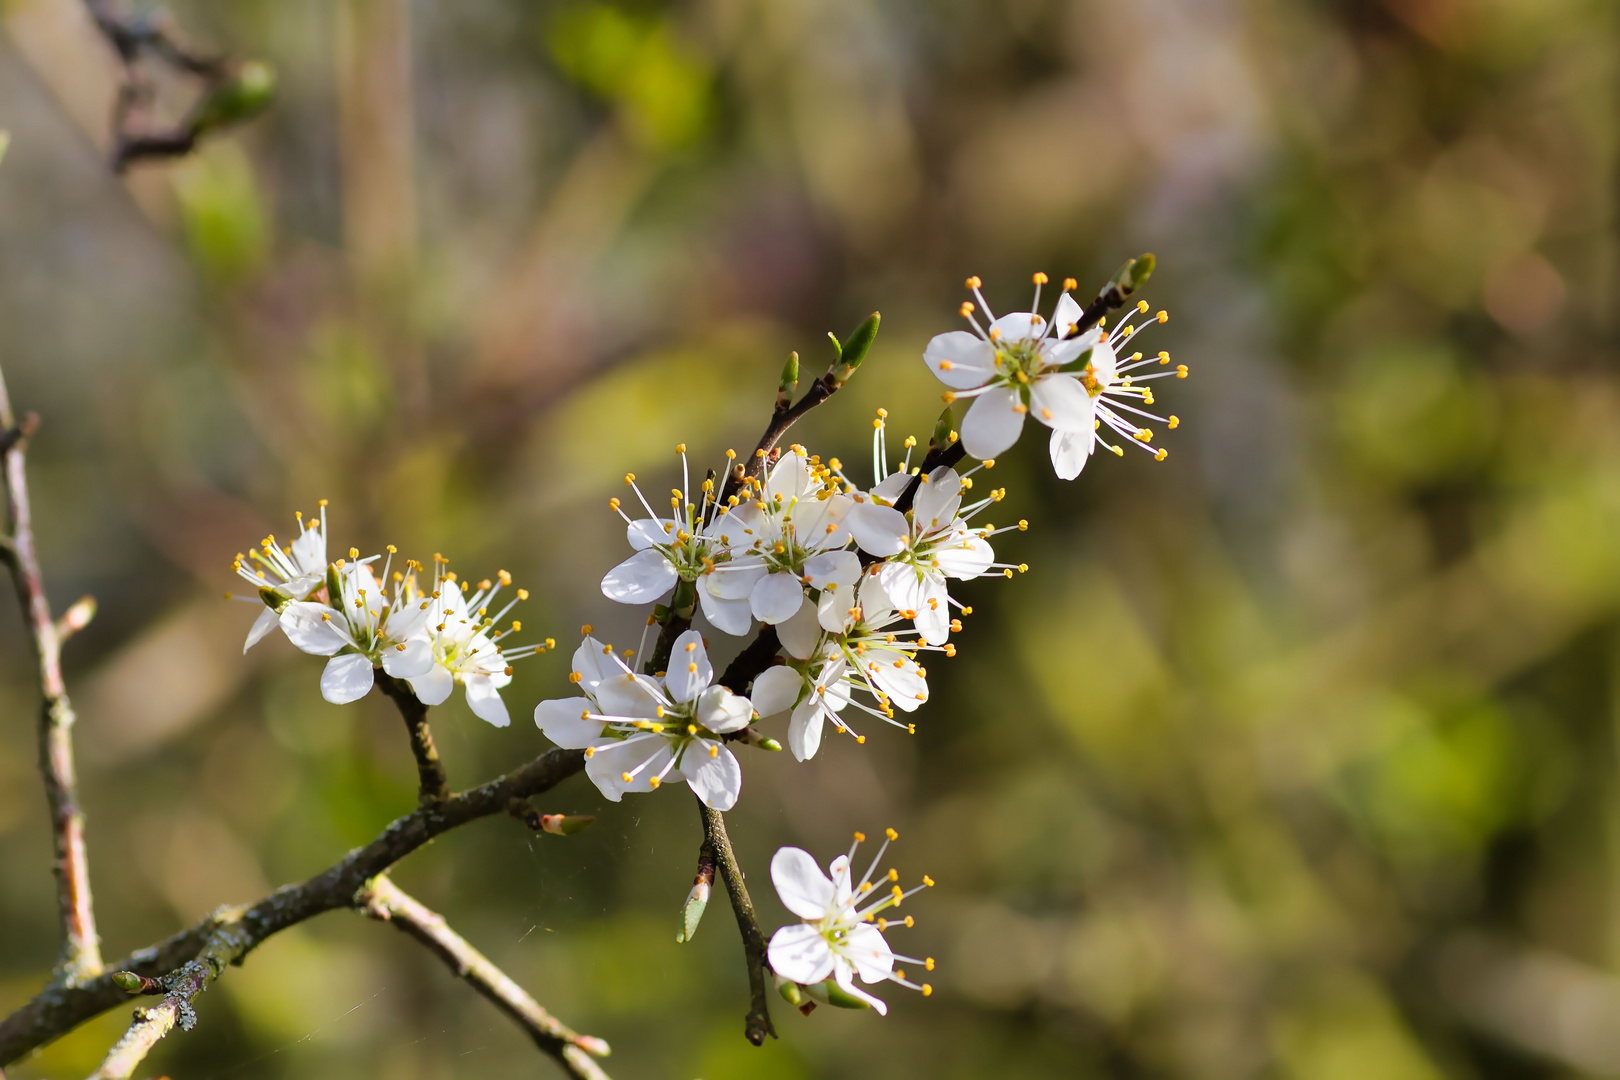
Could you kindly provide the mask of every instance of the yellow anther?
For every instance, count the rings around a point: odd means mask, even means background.
[[[1185,378],[1188,374],[1188,366],[1183,364],[1181,365],[1177,365],[1176,372],[1176,376],[1179,378]]]
[[[941,399],[946,405],[953,403],[957,396],[951,391],[942,392]]]
[[[349,552],[349,557],[352,559],[357,559],[359,554],[358,549],[353,547],[352,546]]]
[[[1179,427],[1179,418],[1175,415],[1171,415],[1168,419],[1168,425],[1169,429],[1173,430]]]
[[[719,745],[710,745],[708,749],[709,756],[712,758],[717,758],[719,751]]]
[[[648,784],[650,789],[656,789],[662,781],[656,776],[649,778]]]
[[[697,672],[698,668],[695,662],[689,663],[689,673],[693,673]]]
[[[896,830],[891,827],[885,830],[885,834],[889,841],[893,842],[898,840],[898,834]]]
[[[545,646],[549,649],[554,649],[556,646],[555,639],[548,637],[545,640]]]
[[[1078,287],[1078,281],[1072,277],[1068,277],[1063,280],[1062,289],[1065,291],[1069,291]]]
[[[888,879],[892,882],[898,882],[898,874],[897,870],[891,868],[888,873]]]
[[[859,831],[855,831],[853,836],[856,843],[864,843],[866,839],[865,833]]]
[[[855,737],[858,745],[864,745],[866,738],[864,735],[857,734]]]
[[[584,756],[588,759],[592,758],[596,750],[592,747],[587,747],[584,752]]]
[[[513,620],[511,628],[513,632],[520,632],[522,628],[521,622],[517,620]]]
[[[1043,285],[1047,284],[1049,280],[1048,275],[1043,272],[1036,272],[1032,277],[1033,283],[1037,285]]]
[[[1027,573],[1029,568],[1027,563],[1020,563],[1018,567],[1019,573]]]
[[[583,624],[581,631],[582,635],[588,635],[592,633],[594,627],[590,624]]]
[[[1149,305],[1146,300],[1139,300],[1136,306],[1139,313],[1146,313],[1149,309]]]
[[[931,996],[933,989],[931,985],[926,983],[921,986],[921,994],[926,997]]]
[[[908,928],[914,927],[915,923],[914,917],[908,914],[904,919],[904,925]]]
[[[970,289],[977,289],[981,287],[982,281],[977,275],[966,278],[965,286]]]
[[[935,884],[934,880],[929,876],[925,874],[922,879],[922,882],[925,887],[933,887]]]
[[[632,782],[633,780],[632,774],[627,771],[621,774],[622,781],[627,784]]]
[[[696,642],[691,642],[685,647],[685,651],[690,652],[694,652],[697,646]]]
[[[1155,452],[1155,460],[1162,461],[1167,457],[1167,449],[1161,448]]]
[[[569,674],[569,681],[572,683],[577,684],[582,681],[582,673],[575,671]]]
[[[1167,322],[1169,317],[1167,311],[1161,310],[1155,317],[1158,323],[1163,324]]]

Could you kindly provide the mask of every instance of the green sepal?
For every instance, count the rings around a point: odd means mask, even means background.
[[[343,592],[340,573],[336,563],[330,563],[326,571],[325,578],[329,606],[336,608],[341,608]]]

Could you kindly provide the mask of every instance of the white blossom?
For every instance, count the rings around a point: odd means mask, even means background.
[[[884,935],[888,928],[915,924],[911,916],[896,921],[878,917],[879,913],[900,906],[906,898],[934,883],[924,875],[923,884],[906,891],[897,884],[898,875],[892,870],[874,881],[873,876],[890,841],[898,837],[892,828],[860,882],[852,882],[850,864],[864,836],[858,832],[848,854],[835,857],[825,875],[812,855],[794,846],[779,849],[771,863],[772,879],[782,903],[803,921],[779,928],[768,944],[768,961],[776,975],[809,987],[830,979],[845,993],[871,1006],[881,1015],[886,1014],[886,1003],[854,985],[857,975],[866,985],[889,980],[931,995],[931,986],[910,981],[903,970],[896,970],[896,961],[921,965],[932,971],[933,959],[904,957],[893,952]]]
[[[1128,377],[1128,372],[1144,364],[1169,362],[1167,353],[1145,361],[1136,353],[1121,366],[1117,353],[1142,327],[1130,328],[1128,316],[1111,334],[1098,327],[1077,331],[1083,308],[1069,295],[1074,279],[1067,280],[1050,324],[1037,312],[1045,274],[1037,274],[1033,309],[994,317],[980,290],[978,277],[967,281],[990,324],[986,328],[975,318],[973,302],[964,303],[962,311],[974,330],[949,332],[932,338],[925,350],[924,361],[950,389],[945,399],[975,398],[961,424],[961,440],[968,455],[991,460],[1016,444],[1028,414],[1053,430],[1049,452],[1059,477],[1076,477],[1097,441],[1121,454],[1099,431],[1104,427],[1146,445],[1153,433],[1126,418],[1127,413],[1176,427],[1178,422],[1126,404],[1128,398],[1152,404],[1151,391],[1139,384],[1158,375]],[[1185,376],[1185,367],[1161,375]],[[1140,301],[1136,313],[1146,312],[1148,305]]]
[[[511,661],[547,651],[547,644],[513,647],[500,644],[511,634],[522,631],[522,624],[515,619],[506,630],[495,629],[516,603],[527,598],[527,590],[517,589],[514,598],[492,615],[489,610],[502,589],[511,585],[511,575],[499,570],[496,583],[484,579],[469,596],[467,586],[444,568],[447,561],[436,555],[432,588],[420,597],[414,573],[407,579],[407,600],[428,600],[423,629],[431,650],[432,664],[424,673],[407,680],[419,700],[430,707],[444,703],[457,683],[464,687],[467,703],[476,716],[497,727],[507,727],[511,720],[499,691],[511,682]]]
[[[390,587],[381,585],[369,566],[378,557],[356,560],[358,552],[351,548],[351,560],[331,563],[326,574],[328,595],[337,594],[332,605],[315,601],[292,601],[282,607],[280,625],[294,645],[307,653],[331,657],[320,680],[323,697],[336,705],[358,700],[370,691],[374,683],[373,667],[380,666],[392,677],[406,679],[425,675],[434,664],[433,652],[425,631],[429,601],[407,589],[405,575],[396,575]],[[382,578],[387,581],[394,551],[390,547]]]
[[[302,513],[297,514],[300,534],[289,546],[279,547],[273,535],[265,537],[258,550],[236,555],[232,570],[255,588],[255,596],[240,598],[262,604],[261,609],[247,636],[243,649],[245,653],[279,625],[279,610],[286,601],[307,599],[323,587],[326,567],[326,499],[319,502],[319,520],[305,520]]]
[[[741,539],[741,528],[716,501],[715,480],[706,478],[695,493],[692,487],[684,443],[676,448],[681,457],[683,486],[671,492],[671,517],[658,514],[636,484],[633,472],[624,478],[648,516],[632,519],[623,509],[619,498],[610,499],[610,508],[625,518],[628,542],[636,553],[609,571],[601,583],[606,598],[631,605],[658,601],[681,581],[692,583],[715,572],[716,565],[730,560],[733,532]],[[709,623],[732,636],[746,634],[752,621],[748,596],[725,597],[708,588],[696,588],[697,599]],[[728,468],[736,453],[728,451]]]
[[[635,673],[607,646],[590,636],[588,631],[574,657],[571,677],[584,696],[543,701],[535,708],[535,724],[558,746],[586,751],[586,773],[608,799],[618,802],[626,792],[652,791],[666,781],[683,779],[706,805],[721,812],[733,808],[740,792],[742,769],[721,736],[745,729],[755,714],[750,699],[713,684],[714,672],[699,633],[691,629],[679,635],[672,647],[669,671],[662,678]]]
[[[717,565],[699,584],[723,600],[747,599],[754,617],[774,625],[790,618],[800,609],[806,588],[820,589],[829,584],[851,586],[860,578],[860,558],[847,548],[851,536],[842,522],[855,503],[838,489],[831,471],[796,445],[774,465],[765,481],[749,485],[737,507],[728,507],[724,522],[732,541],[730,561]]]

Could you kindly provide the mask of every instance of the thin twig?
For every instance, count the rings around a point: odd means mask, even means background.
[[[75,762],[71,736],[75,715],[65,689],[60,666],[60,634],[45,591],[32,529],[25,459],[28,432],[35,424],[17,425],[3,378],[0,374],[0,430],[21,433],[9,439],[3,456],[10,545],[7,557],[37,659],[42,700],[39,730],[39,763],[49,807],[59,914],[65,940],[57,969],[62,980],[71,986],[97,976],[102,969],[90,888],[84,832],[84,815],[77,798]]]
[[[393,678],[381,670],[377,674],[377,687],[395,702],[405,723],[419,774],[419,800],[423,807],[444,801],[451,795],[445,771],[439,757],[426,719],[428,706],[422,703],[405,680]]]
[[[769,988],[767,976],[766,941],[760,928],[735,854],[731,846],[722,814],[699,802],[698,806],[704,829],[705,843],[717,855],[720,874],[724,879],[742,938],[749,974],[752,1003],[745,1019],[745,1037],[755,1046],[762,1045],[766,1036],[777,1037],[769,1013]]]
[[[136,1009],[130,1026],[88,1080],[127,1080],[150,1052],[176,1025],[188,1031],[196,1024],[196,1015],[192,1003],[198,995],[208,989],[229,964],[237,963],[256,942],[246,930],[229,917],[211,936],[196,957],[161,981],[167,993],[157,1006]]]
[[[510,977],[447,925],[446,920],[397,887],[386,875],[380,875],[368,882],[355,897],[355,908],[371,918],[389,923],[418,941],[486,999],[525,1029],[541,1050],[555,1059],[570,1076],[583,1080],[609,1080],[591,1056],[606,1057],[610,1051],[607,1042],[597,1037],[579,1035],[556,1019]]]
[[[414,851],[452,829],[481,818],[506,812],[511,800],[538,795],[583,769],[584,755],[578,750],[552,750],[506,775],[395,820],[369,844],[351,852],[330,868],[298,885],[285,886],[242,911],[236,926],[248,937],[243,955],[272,935],[327,911],[348,907],[366,881],[387,870]],[[111,975],[103,975],[80,987],[51,987],[0,1022],[0,1068],[112,1007],[126,997],[113,983]],[[181,963],[193,957],[220,925],[211,918],[209,923],[120,962],[119,968],[152,975],[174,970],[157,962],[161,958]]]

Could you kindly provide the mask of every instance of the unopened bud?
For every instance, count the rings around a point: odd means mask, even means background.
[[[803,988],[797,983],[772,973],[777,985],[778,991],[784,999],[794,1006],[801,1006],[805,1000]]]
[[[550,814],[541,816],[540,821],[541,831],[554,835],[563,836],[573,835],[594,824],[595,818],[590,815],[575,815]]]
[[[588,1035],[578,1035],[573,1038],[573,1044],[592,1056],[605,1058],[611,1055],[611,1049],[607,1041],[599,1037]]]
[[[782,370],[779,382],[776,405],[777,411],[784,411],[789,408],[793,396],[796,390],[799,376],[799,358],[796,351],[791,353]]]
[[[677,943],[689,942],[695,933],[703,916],[712,892],[711,881],[700,879],[693,886],[682,908],[681,930],[677,935]]]
[[[951,407],[947,406],[940,415],[931,433],[928,448],[930,452],[942,450],[955,441],[955,432]]]
[[[117,971],[110,976],[111,980],[116,987],[128,993],[139,993],[145,980],[140,976],[130,971]]]
[[[834,387],[841,387],[861,364],[875,340],[881,320],[880,313],[874,312],[863,321],[838,347],[838,356],[828,373]]]
[[[258,593],[260,599],[270,608],[278,613],[284,608],[289,601],[287,597],[271,586],[259,586]]]
[[[97,603],[92,596],[86,595],[73,603],[56,622],[59,635],[65,638],[82,630],[93,620],[97,610]]]
[[[1144,284],[1152,274],[1156,264],[1155,258],[1150,252],[1139,257],[1128,260],[1114,275],[1110,284],[1118,287],[1121,297],[1127,297]]]
[[[871,1009],[871,1004],[848,993],[838,986],[835,980],[829,978],[823,982],[803,987],[804,992],[813,1000],[835,1007],[849,1009]]]
[[[342,596],[341,577],[335,564],[329,564],[326,571],[325,580],[328,597],[328,604],[335,607],[340,603]]]
[[[276,84],[275,70],[262,61],[250,60],[242,63],[199,101],[193,113],[190,125],[192,134],[198,136],[217,129],[249,120],[265,110],[274,99]]]
[[[783,748],[778,741],[761,733],[751,725],[738,734],[737,741],[769,751],[779,751]]]

